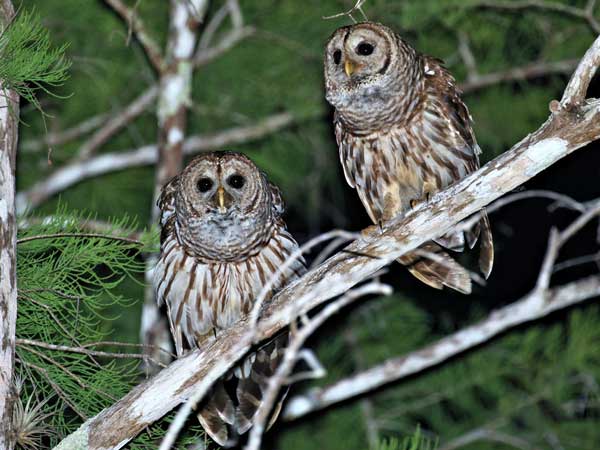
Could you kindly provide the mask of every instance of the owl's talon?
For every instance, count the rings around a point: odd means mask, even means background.
[[[361,231],[361,235],[366,238],[375,233],[380,234],[383,230],[382,226],[383,222],[378,220],[378,224],[374,225],[372,225],[362,230]]]
[[[428,191],[425,191],[422,198],[418,199],[414,199],[410,200],[410,205],[411,209],[415,209],[420,203],[428,203],[430,200],[432,194]]]

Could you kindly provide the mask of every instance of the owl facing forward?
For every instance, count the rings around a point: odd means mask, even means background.
[[[471,117],[452,76],[438,59],[419,53],[390,29],[380,24],[366,22],[337,29],[326,44],[324,63],[326,99],[335,108],[334,119],[336,139],[346,180],[357,192],[372,221],[379,224],[401,214],[479,168],[479,147],[474,136]],[[493,263],[493,245],[490,226],[486,213],[482,211],[481,220],[466,231],[455,229],[421,246],[418,252],[407,254],[399,259],[419,280],[440,290],[444,285],[464,293],[471,292],[471,280],[468,272],[444,250],[463,251],[466,245],[471,248],[480,240],[479,266],[485,277],[489,276]]]
[[[281,217],[284,207],[279,191],[247,157],[237,153],[210,153],[196,158],[176,177],[164,187],[158,203],[161,210],[161,253],[153,276],[158,302],[166,305],[171,330],[178,355],[182,355],[186,349],[200,347],[218,338],[219,332],[228,328],[249,312],[263,287],[299,246],[288,232]],[[269,378],[274,372],[282,356],[288,336],[280,335],[248,356],[215,385],[198,411],[198,417],[204,429],[220,446],[234,445],[238,437],[249,429]],[[302,274],[306,268],[301,258],[278,276],[266,301],[279,289]],[[273,413],[272,420],[277,417],[278,409]]]

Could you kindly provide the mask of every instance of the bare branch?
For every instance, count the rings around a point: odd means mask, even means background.
[[[80,148],[77,156],[73,161],[81,161],[89,159],[94,153],[99,148],[120,130],[144,112],[156,100],[158,93],[158,86],[153,86],[134,99],[132,102],[119,112],[115,114],[84,143]]]
[[[481,1],[467,5],[471,8],[480,8],[511,11],[536,10],[547,12],[555,13],[581,19],[586,23],[594,34],[600,34],[600,25],[593,14],[593,5],[584,9],[579,8],[562,3],[550,1],[536,0],[519,0],[507,2],[499,1]]]
[[[158,158],[156,145],[147,145],[140,148],[111,153],[105,153],[81,162],[73,162],[58,169],[47,178],[35,184],[31,189],[19,193],[16,199],[18,212],[23,212],[30,208],[36,207],[54,195],[84,180],[105,174],[133,167],[155,164]],[[219,149],[227,146],[259,139],[264,137],[290,125],[295,120],[290,113],[279,113],[251,125],[231,128],[215,134],[191,136],[184,144],[183,150],[185,154],[189,155],[204,151]]]
[[[600,40],[597,38],[591,48],[587,51],[570,80],[565,90],[562,98],[560,104],[563,108],[581,104],[585,101],[587,90],[592,79],[595,74],[600,63]]]
[[[465,93],[471,93],[500,83],[509,82],[520,81],[556,74],[571,74],[578,64],[578,60],[573,59],[565,60],[551,62],[539,62],[528,64],[524,66],[512,68],[505,71],[494,72],[487,74],[479,74],[470,76],[467,80],[459,85],[460,89]]]
[[[199,48],[194,58],[194,64],[196,67],[205,65],[228,51],[244,39],[255,34],[256,31],[254,27],[248,26],[240,28],[235,28],[228,33],[216,44],[212,47],[201,49]]]
[[[569,226],[563,231],[559,233],[555,228],[551,229],[548,246],[537,281],[535,289],[542,294],[549,287],[551,277],[554,272],[553,268],[561,248],[568,240],[591,220],[600,214],[600,200],[589,208],[589,210],[583,213]]]
[[[20,338],[16,339],[16,345],[26,345],[44,348],[50,350],[62,351],[67,352],[83,354],[90,356],[105,357],[120,359],[146,359],[148,355],[135,353],[120,353],[91,350],[81,347],[74,347],[62,345],[57,345],[29,339],[21,339]],[[162,363],[155,361],[155,363],[165,367]]]
[[[157,72],[162,72],[165,66],[161,50],[157,43],[154,40],[147,32],[142,20],[133,8],[132,10],[120,0],[105,0],[106,3],[112,7],[119,16],[124,20],[139,42],[144,50],[147,57]]]
[[[17,244],[21,244],[32,241],[37,240],[46,239],[69,238],[88,238],[105,239],[112,240],[134,244],[140,246],[144,245],[141,241],[124,237],[109,235],[93,233],[53,233],[55,234],[38,235],[30,236],[23,238],[17,239]]]
[[[261,442],[271,411],[276,401],[280,389],[285,383],[292,371],[297,361],[299,352],[306,341],[327,319],[355,300],[367,295],[390,295],[392,291],[391,287],[377,282],[372,282],[349,291],[344,295],[328,305],[314,317],[309,320],[300,330],[293,334],[290,342],[285,351],[284,356],[274,375],[270,378],[266,389],[263,395],[263,400],[253,419],[253,426],[250,433],[246,450],[260,450]]]
[[[471,82],[474,80],[478,79],[479,75],[475,58],[470,47],[470,44],[468,36],[463,30],[458,33],[458,40],[459,44],[458,49],[460,55],[467,70],[467,82]]]
[[[334,404],[360,395],[392,382],[399,380],[439,364],[454,356],[490,340],[505,331],[516,326],[545,316],[556,310],[565,308],[588,299],[600,296],[600,277],[592,276],[545,292],[534,291],[518,301],[492,313],[485,320],[461,330],[419,350],[401,357],[389,359],[384,363],[323,388],[316,389],[305,394],[294,397],[289,400],[283,414],[285,419],[292,420]]]
[[[14,396],[12,385],[15,356],[15,331],[17,311],[16,246],[17,236],[15,206],[15,175],[19,113],[19,98],[17,92],[3,87],[4,81],[0,79],[0,344],[0,448],[11,450],[14,446],[12,428],[12,415]],[[3,31],[16,14],[10,0],[1,0],[0,5],[0,23]]]
[[[20,147],[20,152],[35,152],[47,147],[51,147],[64,144],[80,137],[92,131],[104,123],[112,115],[109,113],[103,113],[84,120],[80,123],[60,132],[53,132],[49,133],[43,137],[21,142]]]
[[[147,109],[157,97],[158,89],[158,83],[147,89],[129,104],[119,111],[100,114],[84,120],[80,123],[61,132],[50,133],[45,137],[23,142],[20,146],[21,150],[31,152],[40,150],[46,146],[51,147],[61,145],[76,139],[92,131],[109,120],[111,121],[94,134],[95,138],[82,145],[79,153],[85,152],[89,156],[110,137],[137,117]],[[235,28],[228,33],[214,46],[198,51],[194,57],[194,67],[201,67],[211,62],[231,49],[241,41],[255,33],[255,28],[248,26],[240,28]],[[86,146],[92,146],[92,151],[84,150]],[[99,139],[99,143],[94,141]]]

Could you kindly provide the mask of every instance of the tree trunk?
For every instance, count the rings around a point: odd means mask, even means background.
[[[16,254],[15,182],[15,166],[19,107],[18,96],[14,91],[0,87],[0,273],[0,450],[12,449],[15,444],[12,429],[12,407],[14,396],[12,385],[14,362],[15,340],[15,330],[17,307]],[[10,0],[1,0],[0,5],[0,19],[3,31],[14,16],[14,9]],[[0,86],[4,83],[0,79]]]

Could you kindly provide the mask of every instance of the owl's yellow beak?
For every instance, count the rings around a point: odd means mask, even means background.
[[[347,76],[349,77],[354,73],[356,69],[356,65],[351,61],[347,59],[344,64],[344,69]]]
[[[220,213],[224,213],[226,212],[225,201],[225,191],[223,187],[219,186],[216,193],[217,195],[217,201],[218,209]]]

